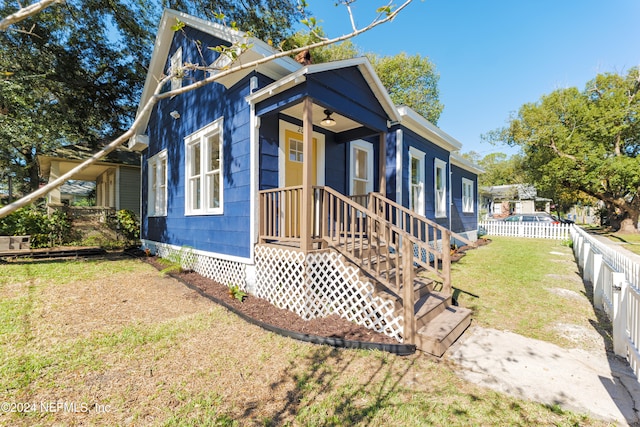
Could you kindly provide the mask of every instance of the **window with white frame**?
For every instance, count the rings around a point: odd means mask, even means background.
[[[409,208],[413,211],[421,215],[424,215],[425,208],[424,195],[424,183],[425,173],[424,169],[425,153],[410,146],[409,151],[410,172],[409,191]]]
[[[373,145],[365,141],[359,140],[351,142],[351,149],[350,158],[351,162],[350,175],[350,195],[363,195],[367,194],[373,190]]]
[[[446,162],[436,158],[434,161],[434,184],[435,206],[435,214],[436,218],[446,217],[447,213],[447,193],[446,188],[447,184],[446,173]]]
[[[185,138],[186,156],[186,190],[185,215],[223,214],[223,181],[222,176],[223,158],[222,119],[219,119],[204,128]]]
[[[183,65],[182,52],[182,46],[175,51],[175,52],[170,59],[170,73],[177,76],[171,79],[171,90],[178,89],[182,87],[182,69]]]
[[[303,141],[293,138],[289,138],[289,161],[301,163],[303,162]]]
[[[474,213],[474,182],[471,180],[462,177],[462,209],[463,213]]]
[[[167,212],[167,151],[165,150],[149,158],[148,163],[148,216],[166,216]]]

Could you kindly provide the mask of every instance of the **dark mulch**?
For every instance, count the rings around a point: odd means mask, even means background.
[[[336,315],[307,321],[290,311],[278,308],[265,300],[251,295],[246,297],[242,303],[229,295],[229,288],[211,279],[202,276],[194,272],[188,272],[176,273],[172,272],[171,275],[196,288],[205,294],[217,299],[223,301],[235,309],[252,318],[273,326],[295,332],[333,338],[339,338],[347,340],[387,344],[399,344],[397,340],[346,320]],[[160,270],[165,267],[157,261],[156,257],[142,258]]]

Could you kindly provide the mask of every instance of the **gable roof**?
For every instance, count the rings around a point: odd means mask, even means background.
[[[158,83],[165,74],[165,67],[175,32],[171,27],[179,20],[187,26],[230,43],[245,42],[250,46],[236,61],[248,62],[279,53],[266,43],[253,37],[247,37],[245,32],[233,30],[220,24],[195,17],[185,13],[169,9],[165,9],[159,25],[152,55],[144,86],[136,115],[136,120],[140,115],[142,110],[153,94],[157,87]],[[281,57],[262,65],[257,68],[261,73],[276,80],[300,68],[300,64],[288,57]],[[235,73],[219,81],[227,86],[231,86],[253,70],[248,69],[243,72]],[[141,124],[136,133],[142,134],[148,123],[150,112],[142,118]]]
[[[359,57],[351,59],[308,65],[253,93],[246,98],[250,103],[256,103],[285,91],[305,81],[308,75],[353,67],[359,68],[358,69],[385,111],[391,121],[398,121],[400,117],[397,110],[386,89],[377,75],[367,57]]]

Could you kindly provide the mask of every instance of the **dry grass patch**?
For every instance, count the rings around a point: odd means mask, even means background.
[[[266,332],[195,294],[173,279],[162,277],[147,264],[127,259],[69,263],[68,276],[52,277],[44,264],[11,264],[2,266],[0,286],[8,286],[6,277],[21,277],[21,284],[10,298],[1,297],[2,310],[10,310],[17,320],[0,334],[0,402],[52,402],[68,406],[58,411],[0,412],[0,424],[15,426],[50,425],[204,425],[272,426],[395,425],[604,425],[596,421],[531,402],[526,402],[474,386],[459,378],[451,364],[419,354],[407,358],[374,351],[342,350],[298,342]]]

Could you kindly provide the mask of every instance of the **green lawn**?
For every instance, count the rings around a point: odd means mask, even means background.
[[[378,426],[559,425],[563,426],[607,424],[552,407],[516,399],[466,382],[456,375],[456,365],[421,354],[404,357],[373,351],[343,350],[298,342],[269,333],[247,323],[135,259],[89,261],[14,263],[0,265],[0,402],[37,404],[37,410],[0,412],[0,425],[23,426],[41,425],[274,426],[338,426],[347,425]],[[576,271],[568,248],[556,242],[495,239],[491,245],[470,252],[453,268],[454,285],[480,297],[461,296],[461,303],[475,309],[475,323],[569,345],[548,326],[557,321],[582,323],[592,316],[587,307],[563,311],[562,297],[546,288],[566,288],[579,294],[585,291],[567,277]],[[51,411],[51,402],[63,409]]]
[[[628,234],[612,233],[607,235],[608,238],[619,243],[623,243],[624,248],[636,254],[640,255],[640,233],[636,234]]]
[[[474,321],[481,326],[511,331],[527,337],[544,340],[565,347],[577,347],[584,346],[589,349],[590,342],[571,340],[562,333],[561,325],[573,325],[595,333],[594,325],[601,334],[608,335],[609,325],[605,318],[593,310],[591,289],[586,289],[582,281],[570,247],[564,242],[553,240],[493,237],[490,245],[469,252],[460,262],[453,264],[452,279],[455,287],[477,296],[473,297],[466,293],[460,293],[461,304],[474,310]]]

